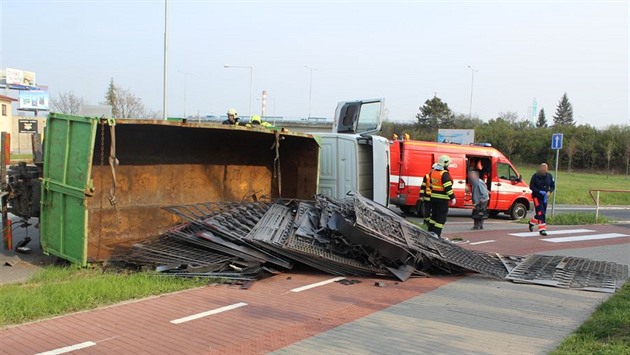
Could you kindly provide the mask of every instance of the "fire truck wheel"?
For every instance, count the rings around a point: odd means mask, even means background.
[[[399,208],[402,212],[406,214],[410,212],[411,208],[410,206],[399,206]]]
[[[527,214],[527,208],[524,204],[516,202],[512,207],[510,211],[510,215],[513,220],[516,220],[526,218]]]

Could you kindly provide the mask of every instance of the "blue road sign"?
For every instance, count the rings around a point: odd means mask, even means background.
[[[552,149],[554,150],[558,150],[562,149],[563,143],[563,134],[561,133],[555,133],[552,135],[551,148]]]

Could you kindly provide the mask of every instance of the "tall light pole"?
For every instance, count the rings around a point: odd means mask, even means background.
[[[165,0],[165,7],[164,30],[164,66],[163,71],[164,69],[163,76],[163,120],[167,120],[167,110],[168,92],[167,94],[168,86],[168,81],[167,83],[168,75],[168,0]]]
[[[192,75],[193,73],[181,71],[178,70],[178,72],[183,74],[184,76],[184,119],[187,118],[187,114],[186,116],[187,110],[187,81],[188,75]]]
[[[224,65],[224,68],[234,68],[249,69],[250,73],[250,80],[249,101],[249,116],[251,120],[252,114],[252,103],[253,83],[253,66],[240,66],[228,65]]]
[[[305,67],[308,71],[309,69],[309,104],[308,117],[306,118],[310,118],[311,117],[312,99],[312,79],[313,71],[318,69],[316,69],[312,68],[306,65],[305,66]]]
[[[478,72],[478,70],[473,69],[469,64],[468,67],[471,71],[472,72],[471,85],[471,93],[469,111],[469,118],[472,118],[472,107],[473,99],[474,81],[474,76],[475,72]]]

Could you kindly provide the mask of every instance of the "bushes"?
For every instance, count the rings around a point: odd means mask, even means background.
[[[552,133],[564,133],[564,146],[560,153],[560,166],[565,170],[571,162],[571,168],[579,169],[600,170],[610,173],[627,173],[627,169],[630,162],[630,126],[613,125],[601,130],[589,125],[567,126],[552,128],[547,127],[535,128],[527,122],[498,118],[485,122],[475,119],[469,119],[460,115],[454,118],[453,128],[468,129],[475,129],[476,142],[489,142],[514,162],[536,164],[542,162],[552,163],[555,158],[555,152],[550,149]],[[415,123],[405,123],[385,122],[383,126],[382,135],[390,139],[395,132],[400,136],[404,133],[408,133],[413,140],[435,141],[437,136],[437,130],[424,128]]]

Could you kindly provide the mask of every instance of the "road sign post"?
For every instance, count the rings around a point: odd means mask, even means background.
[[[552,205],[551,215],[554,216],[555,208],[556,196],[558,176],[558,172],[559,152],[562,148],[563,144],[563,133],[553,133],[551,141],[551,149],[556,151],[555,166],[555,172],[554,179],[555,177],[556,188],[553,194]]]

